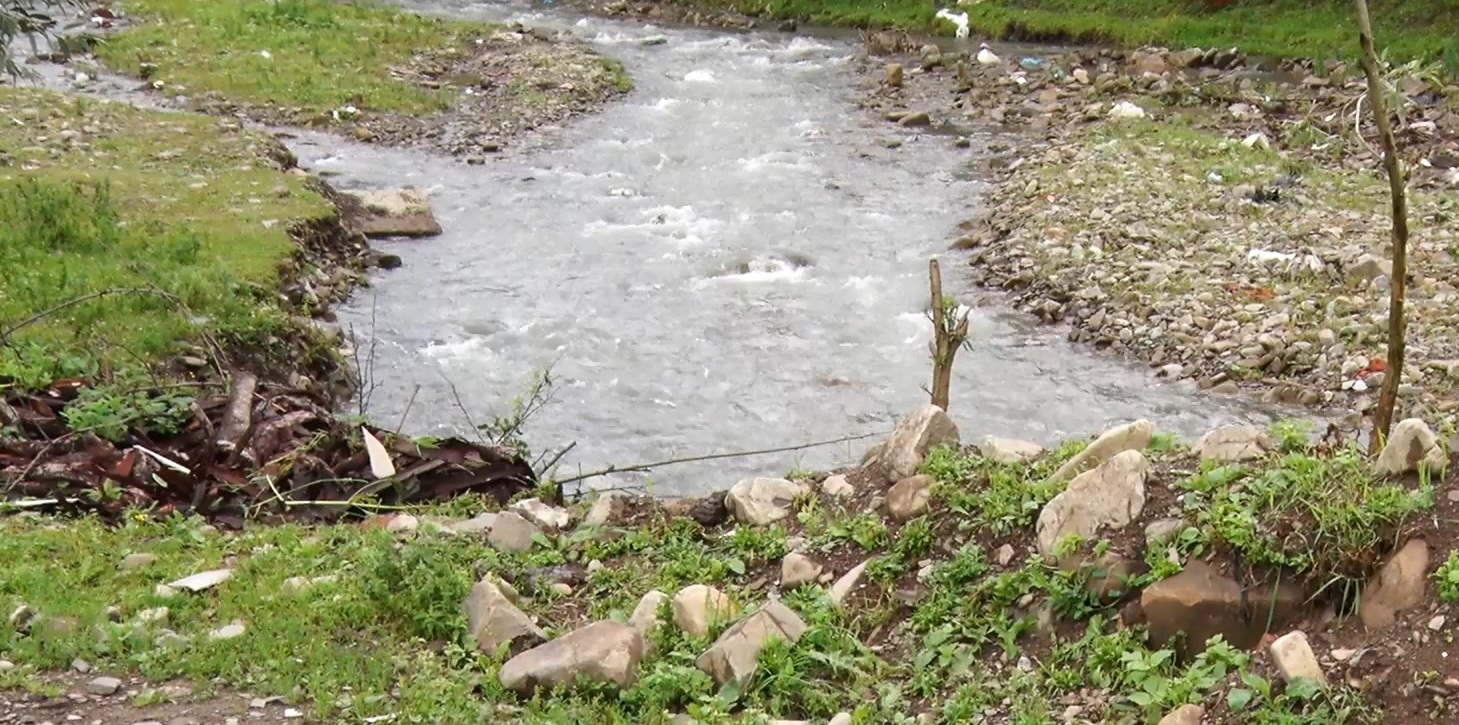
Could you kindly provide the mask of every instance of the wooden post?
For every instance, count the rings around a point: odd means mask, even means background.
[[[1383,84],[1366,0],[1355,0],[1363,67],[1367,81],[1369,102],[1379,131],[1385,169],[1389,180],[1392,211],[1392,246],[1387,364],[1375,411],[1373,434],[1370,441],[1370,453],[1376,453],[1391,428],[1405,355],[1406,321],[1405,314],[1407,250],[1408,234],[1405,184],[1383,90]]]
[[[947,411],[950,400],[950,383],[954,358],[958,349],[966,344],[968,333],[968,318],[966,313],[955,314],[955,307],[943,295],[939,262],[934,257],[929,264],[929,277],[931,296],[931,317],[933,324],[933,338],[930,344],[933,361],[933,379],[931,391],[931,403]]]

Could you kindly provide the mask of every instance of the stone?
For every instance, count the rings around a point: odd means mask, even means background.
[[[1145,531],[1145,538],[1147,547],[1154,547],[1161,546],[1171,543],[1185,528],[1185,522],[1181,519],[1160,519],[1147,525]]]
[[[735,519],[744,524],[755,526],[766,525],[790,516],[794,499],[808,490],[804,484],[781,478],[752,478],[739,481],[725,495],[725,504]]]
[[[409,514],[402,513],[394,516],[388,522],[385,527],[388,532],[398,534],[412,534],[419,530],[420,522],[418,518]]]
[[[1199,439],[1194,448],[1194,452],[1203,460],[1231,463],[1260,459],[1275,448],[1268,435],[1261,429],[1253,425],[1226,425],[1208,432]]]
[[[687,515],[702,526],[707,527],[718,526],[728,520],[730,513],[727,504],[727,491],[719,491],[694,501],[688,506]]]
[[[909,113],[901,117],[896,123],[900,126],[906,127],[919,126],[927,126],[931,125],[930,113],[923,111],[918,111]]]
[[[673,597],[672,608],[674,623],[683,631],[692,637],[707,637],[714,623],[730,620],[736,615],[737,609],[727,595],[712,586],[697,584],[684,587]]]
[[[1052,476],[1056,479],[1070,478],[1090,467],[1096,466],[1122,452],[1143,450],[1149,443],[1156,430],[1155,425],[1145,418],[1110,429],[1102,434],[1058,469]]]
[[[1013,546],[1005,543],[995,553],[995,562],[1001,567],[1007,567],[1013,560],[1016,553]]]
[[[167,607],[157,607],[140,610],[136,616],[136,621],[144,626],[149,625],[166,623],[170,616],[170,609]]]
[[[91,694],[101,696],[109,696],[115,694],[121,689],[122,683],[120,679],[113,677],[98,677],[89,681],[87,685],[87,691]]]
[[[583,520],[582,525],[588,527],[600,527],[610,525],[622,516],[627,502],[627,497],[617,492],[605,492],[597,497],[589,511]]]
[[[552,593],[558,596],[569,596],[572,594],[573,590],[572,586],[564,582],[553,582],[548,588]]]
[[[1358,604],[1358,615],[1364,626],[1370,630],[1382,629],[1395,623],[1398,612],[1415,607],[1423,603],[1427,580],[1430,552],[1427,543],[1420,539],[1411,539],[1375,573],[1361,593]]]
[[[173,590],[186,590],[194,592],[201,592],[213,587],[231,578],[232,570],[228,568],[224,568],[200,573],[188,576],[164,585]]]
[[[534,646],[546,639],[545,633],[503,593],[491,577],[476,583],[462,605],[468,620],[469,631],[476,640],[480,650],[492,654],[505,645],[510,652]]]
[[[1036,458],[1044,452],[1044,448],[1037,443],[1021,440],[988,435],[982,438],[978,444],[978,452],[984,457],[1005,464],[1018,464],[1027,462]]]
[[[35,611],[26,605],[21,604],[11,611],[7,619],[9,626],[17,631],[23,632],[27,630],[29,626],[35,617]]]
[[[1136,55],[1135,64],[1135,69],[1139,74],[1149,73],[1160,75],[1168,72],[1169,67],[1163,55],[1158,53],[1144,53]]]
[[[904,79],[904,70],[902,65],[898,63],[888,63],[886,67],[886,85],[894,88],[898,88],[902,87]]]
[[[210,639],[219,641],[233,639],[243,636],[246,632],[246,625],[240,621],[235,621],[211,631],[207,634]]]
[[[599,621],[514,656],[503,665],[499,672],[499,682],[509,690],[528,695],[540,689],[550,689],[574,684],[580,681],[615,684],[625,689],[635,682],[640,662],[644,655],[644,644],[640,631],[629,625],[612,621]]]
[[[779,602],[769,602],[758,610],[726,630],[696,661],[696,667],[710,674],[720,686],[733,679],[742,687],[748,683],[757,666],[759,653],[772,638],[796,642],[806,629],[805,623],[795,612]]]
[[[0,673],[7,672],[16,669],[16,665],[14,663],[7,660],[0,660]]]
[[[1091,562],[1081,562],[1078,558],[1072,557],[1062,563],[1066,571],[1088,570],[1089,575],[1085,583],[1085,590],[1099,600],[1108,603],[1116,602],[1128,589],[1130,580],[1147,572],[1148,568],[1144,561],[1129,558],[1114,552],[1107,552]]]
[[[866,560],[854,567],[843,575],[833,584],[829,593],[829,597],[833,606],[841,606],[849,595],[858,585],[870,560]]]
[[[821,491],[828,496],[837,497],[848,497],[854,495],[856,491],[854,487],[849,481],[846,475],[836,474],[827,477],[821,484]]]
[[[1285,681],[1290,682],[1299,678],[1310,679],[1323,686],[1328,686],[1325,674],[1314,653],[1304,632],[1300,630],[1293,630],[1272,642],[1270,646],[1270,655],[1277,670]]]
[[[942,445],[957,444],[960,440],[957,426],[942,408],[930,404],[922,407],[902,419],[889,438],[877,447],[868,452],[866,467],[891,480],[899,480],[913,476],[929,450]]]
[[[643,595],[629,616],[629,622],[647,642],[654,630],[663,623],[660,614],[663,604],[669,601],[669,597],[666,593],[656,590],[651,590]]]
[[[781,578],[780,585],[783,590],[792,590],[806,583],[815,581],[820,575],[823,567],[807,556],[796,552],[791,552],[782,559]]]
[[[445,529],[457,535],[483,535],[488,534],[496,522],[497,514],[493,512],[482,512],[470,519],[452,522],[446,525]]]
[[[139,569],[150,565],[156,562],[158,557],[154,554],[148,553],[134,553],[126,556],[122,561],[120,567],[123,570],[130,571]]]
[[[536,498],[530,498],[512,504],[511,510],[543,530],[550,531],[559,531],[568,527],[572,521],[571,513],[563,509],[552,506]]]
[[[1060,540],[1071,534],[1088,540],[1102,529],[1118,530],[1130,524],[1142,512],[1146,496],[1144,483],[1149,470],[1149,463],[1139,450],[1125,450],[1092,470],[1078,475],[1066,489],[1048,502],[1040,512],[1036,527],[1038,551],[1045,556],[1053,555]]]
[[[831,718],[827,725],[852,725],[853,721],[853,718],[851,714],[843,711]]]
[[[887,492],[887,504],[888,512],[894,520],[905,521],[924,513],[929,507],[931,496],[931,490],[934,480],[931,476],[917,475],[900,480]]]
[[[1206,711],[1201,705],[1193,704],[1185,704],[1161,718],[1158,725],[1201,725]]]
[[[1192,657],[1203,651],[1209,638],[1220,635],[1232,646],[1244,649],[1255,647],[1266,632],[1269,618],[1273,629],[1280,628],[1302,613],[1306,598],[1300,586],[1287,580],[1275,591],[1267,587],[1258,587],[1243,594],[1241,585],[1200,560],[1190,560],[1180,573],[1147,586],[1139,598],[1139,620],[1148,627],[1151,644],[1156,647],[1164,646],[1182,632],[1186,636],[1178,648],[1184,657]]]
[[[294,596],[302,593],[318,585],[337,582],[338,577],[331,575],[325,575],[316,577],[307,577],[297,576],[286,579],[281,586],[281,592],[288,596]]]
[[[1423,420],[1416,418],[1408,418],[1394,425],[1383,449],[1373,467],[1375,474],[1386,476],[1400,475],[1418,469],[1421,465],[1431,472],[1441,472],[1446,468],[1448,457],[1437,437]]]
[[[422,237],[439,235],[443,230],[434,217],[426,197],[421,191],[410,187],[400,189],[371,191],[347,191],[340,194],[342,211],[349,225],[370,238],[395,237]]]
[[[1363,255],[1354,263],[1347,268],[1347,276],[1349,280],[1359,281],[1366,284],[1380,277],[1391,278],[1392,270],[1391,261],[1371,255]]]
[[[497,516],[487,537],[488,543],[495,549],[505,552],[528,552],[534,545],[534,536],[542,532],[535,526],[517,512],[502,512]]]

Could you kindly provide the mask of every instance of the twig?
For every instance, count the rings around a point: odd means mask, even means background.
[[[11,326],[0,333],[0,344],[8,344],[10,336],[21,329],[44,319],[58,312],[79,304],[92,300],[108,296],[124,294],[155,294],[161,296],[170,301],[180,304],[179,300],[172,294],[160,290],[149,288],[110,288],[71,299],[36,313]]]
[[[417,383],[414,388],[405,408],[402,413],[401,418],[395,430],[396,435],[401,435],[409,414],[413,406],[417,396],[422,386]]]
[[[889,434],[890,430],[882,432],[842,437],[833,440],[819,441],[805,444],[767,449],[703,455],[675,458],[626,466],[611,466],[557,481],[558,486],[617,473],[642,472],[669,465],[684,463],[745,457],[803,450],[811,448],[864,439]]]
[[[1369,101],[1379,131],[1385,169],[1389,180],[1392,212],[1392,266],[1391,271],[1387,371],[1379,394],[1374,417],[1374,433],[1370,440],[1370,453],[1376,453],[1381,441],[1386,440],[1390,432],[1405,355],[1406,331],[1405,307],[1408,230],[1406,192],[1392,127],[1383,95],[1377,55],[1374,46],[1373,33],[1366,0],[1355,0],[1363,69],[1367,78]]]
[[[572,441],[555,455],[546,465],[537,469],[539,478],[543,478],[548,476],[553,468],[558,464],[563,457],[577,445],[577,441]]]

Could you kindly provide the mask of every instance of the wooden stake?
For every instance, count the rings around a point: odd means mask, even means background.
[[[1391,429],[1405,354],[1406,332],[1405,304],[1408,231],[1405,184],[1387,107],[1367,4],[1366,0],[1355,0],[1363,67],[1367,81],[1369,102],[1379,131],[1385,169],[1389,180],[1392,212],[1392,266],[1390,278],[1390,299],[1387,365],[1375,412],[1373,434],[1370,441],[1370,453],[1376,453]]]
[[[934,335],[930,344],[933,363],[933,378],[930,402],[946,411],[949,405],[951,376],[954,358],[958,349],[966,344],[968,333],[968,318],[966,313],[954,314],[955,306],[943,296],[939,262],[934,257],[929,264],[929,276],[931,296],[931,315]]]

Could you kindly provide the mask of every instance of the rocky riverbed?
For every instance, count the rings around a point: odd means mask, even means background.
[[[885,32],[872,39],[865,106],[887,117],[889,143],[963,144],[949,137],[973,125],[992,124],[1010,132],[987,167],[999,182],[985,201],[986,213],[966,222],[953,248],[967,251],[975,281],[1010,292],[1015,305],[1047,322],[1069,324],[1071,338],[1148,362],[1160,375],[1197,380],[1203,388],[1257,393],[1269,400],[1338,407],[1357,415],[1369,410],[1384,375],[1389,295],[1389,202],[1360,72],[1336,64],[1315,70],[1300,63],[1255,63],[1228,51],[1007,53],[1001,59],[928,47],[907,55],[908,39]],[[1459,189],[1459,88],[1443,84],[1431,69],[1409,66],[1388,72],[1409,186],[1410,253],[1408,305],[1408,352],[1399,408],[1453,425],[1459,406],[1459,290],[1459,227],[1454,190]]]
[[[84,523],[64,543],[45,521],[0,518],[0,553],[12,554],[23,572],[6,591],[0,701],[21,717],[191,717],[211,725],[231,718],[338,721],[539,722],[608,714],[629,722],[927,723],[1216,724],[1255,722],[1420,723],[1459,704],[1459,680],[1448,661],[1459,593],[1454,462],[1422,420],[1404,420],[1376,461],[1341,443],[1313,445],[1289,428],[1228,425],[1183,442],[1142,418],[1049,450],[1031,442],[988,436],[969,446],[945,411],[926,405],[911,413],[856,466],[828,473],[752,477],[700,499],[671,502],[613,493],[566,507],[522,494],[509,504],[386,513],[360,525],[219,530],[183,521],[106,530]],[[145,663],[146,678],[132,675],[120,644]],[[306,654],[298,662],[267,656],[284,648]],[[214,699],[195,685],[205,679],[226,693]],[[372,667],[340,667],[365,656]],[[20,684],[37,694],[5,694]]]

